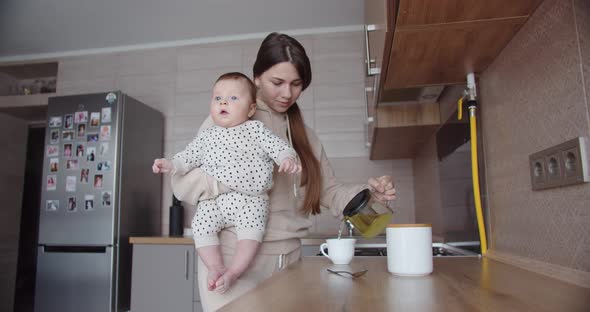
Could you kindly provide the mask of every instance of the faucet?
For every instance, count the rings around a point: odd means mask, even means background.
[[[345,222],[347,229],[348,227],[349,236],[352,237],[353,235],[353,231],[355,227],[354,226],[351,222],[350,220],[346,219]]]

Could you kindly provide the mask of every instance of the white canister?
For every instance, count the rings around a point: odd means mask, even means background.
[[[388,271],[396,275],[407,276],[421,276],[430,274],[433,269],[432,244],[432,229],[431,224],[390,224],[386,230],[387,254],[387,259]]]

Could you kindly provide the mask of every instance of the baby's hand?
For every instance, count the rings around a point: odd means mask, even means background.
[[[162,158],[160,159],[155,159],[153,164],[152,169],[154,173],[167,173],[173,170],[173,166],[172,162],[166,159]]]
[[[298,161],[296,159],[292,158],[285,158],[280,165],[278,172],[286,172],[292,174],[301,172],[302,168]]]

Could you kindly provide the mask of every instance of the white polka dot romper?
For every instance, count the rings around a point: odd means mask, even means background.
[[[219,244],[218,234],[223,228],[234,225],[236,228],[238,239],[250,239],[261,241],[264,233],[267,219],[268,199],[266,192],[272,187],[273,161],[279,164],[286,158],[295,158],[296,154],[289,144],[273,133],[259,121],[248,120],[244,123],[231,128],[213,126],[203,131],[189,144],[185,150],[175,155],[174,159],[179,159],[189,170],[196,167],[200,167],[210,175],[233,191],[221,194],[216,198],[199,202],[192,224],[196,247],[200,247]]]

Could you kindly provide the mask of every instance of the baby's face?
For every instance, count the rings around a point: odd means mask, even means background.
[[[240,79],[226,79],[217,82],[213,89],[213,93],[210,105],[210,113],[216,125],[226,128],[234,127],[248,120],[254,114],[256,106],[255,102],[251,98],[247,83]]]

